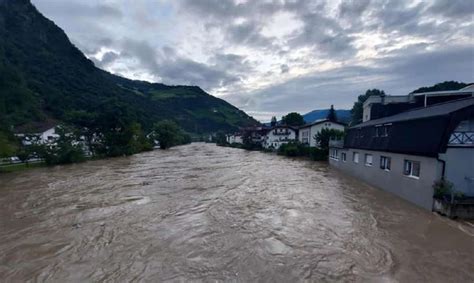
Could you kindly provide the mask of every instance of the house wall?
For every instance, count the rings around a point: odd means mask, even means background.
[[[232,135],[230,135],[226,137],[227,142],[230,144],[237,143],[241,144],[243,143],[242,136]]]
[[[48,143],[57,138],[59,138],[59,135],[56,134],[55,129],[56,128],[51,128],[40,134],[41,142],[44,143]]]
[[[282,144],[286,144],[287,143],[291,140],[295,140],[297,139],[296,132],[295,130],[288,128],[289,129],[283,128],[277,128],[271,130],[267,132],[265,136],[262,144],[264,148],[269,148],[274,147],[272,148],[278,149]],[[275,129],[278,132],[285,132],[286,130],[289,132],[288,135],[276,134],[274,134]]]
[[[433,190],[432,186],[435,181],[440,179],[442,172],[442,164],[435,158],[411,155],[398,154],[394,153],[344,148],[345,149],[338,149],[337,155],[338,159],[330,158],[330,165],[355,177],[359,178],[372,185],[397,195],[425,209],[432,210],[433,198]],[[404,164],[404,160],[420,161],[420,177],[418,178],[403,175]],[[384,170],[380,168],[380,156],[391,157],[391,167],[390,171]],[[365,154],[372,154],[373,158],[373,165],[369,166],[365,165]],[[354,163],[352,157],[354,152],[359,152],[359,163]],[[346,162],[342,162],[341,155],[342,151],[346,153],[347,158]]]
[[[462,192],[468,196],[474,196],[474,147],[449,147],[445,154],[440,154],[440,158],[446,162],[445,173],[445,177],[448,181],[452,182],[456,191]]]
[[[325,128],[332,129],[341,130],[339,131],[344,131],[345,127],[343,125],[327,121],[328,122],[324,122],[308,127],[300,128],[298,138],[301,143],[305,143],[305,137],[306,139],[305,133],[309,134],[309,144],[312,148],[317,146],[316,140],[314,138],[315,135]]]

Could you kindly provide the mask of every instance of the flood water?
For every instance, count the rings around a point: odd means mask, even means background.
[[[47,282],[121,281],[205,281],[276,282],[313,281],[408,282],[474,282],[474,228],[467,223],[455,222],[418,208],[400,199],[342,174],[322,163],[291,159],[270,154],[219,147],[209,144],[198,143],[165,151],[158,150],[129,157],[94,161],[75,165],[35,169],[22,172],[0,175],[0,282],[32,281]]]

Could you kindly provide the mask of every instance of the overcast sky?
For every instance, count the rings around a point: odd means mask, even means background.
[[[427,86],[447,80],[474,82],[474,0],[393,1],[381,0],[328,1],[280,0],[92,0],[31,0],[41,12],[64,29],[71,41],[101,68],[128,78],[173,84],[186,84],[197,85],[213,95],[224,99],[260,120],[268,120],[273,115],[279,116],[292,111],[305,113],[311,110],[327,108],[332,104],[337,108],[349,109],[358,95],[370,88],[380,88],[393,95],[402,95],[422,86]]]

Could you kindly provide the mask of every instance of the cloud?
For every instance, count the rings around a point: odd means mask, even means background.
[[[290,69],[288,65],[287,64],[283,64],[280,66],[281,72],[282,74],[287,73],[288,73]]]
[[[441,0],[425,1],[395,0],[358,0],[344,1],[270,0],[264,1],[226,0],[136,1],[133,5],[117,0],[98,1],[92,0],[72,0],[66,1],[32,0],[39,10],[63,28],[74,43],[98,66],[106,70],[132,78],[174,84],[198,85],[210,93],[221,97],[260,118],[295,111],[303,112],[318,108],[326,108],[332,104],[340,108],[349,108],[358,95],[369,88],[381,88],[391,94],[405,94],[414,89],[446,80],[470,81],[473,73],[474,45],[472,38],[474,27],[472,20],[474,2]]]

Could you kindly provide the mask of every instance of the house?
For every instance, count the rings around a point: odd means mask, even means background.
[[[434,182],[444,179],[452,183],[456,192],[467,197],[474,197],[474,97],[469,97],[410,110],[391,116],[367,121],[348,129],[347,134],[343,143],[330,143],[330,164],[335,167],[380,188],[395,194],[419,206],[429,210],[433,209]],[[471,206],[471,215],[474,216],[474,210]]]
[[[241,128],[241,132],[240,130],[242,142],[247,141],[245,142],[250,142],[255,145],[260,147],[263,143],[268,129],[268,127],[264,126],[258,126],[254,127]]]
[[[398,96],[394,95],[370,96],[363,104],[363,118],[362,122],[385,117],[404,112],[409,110],[441,103],[470,97],[474,97],[474,83],[459,90],[449,91],[440,91],[417,93],[411,93],[407,95],[402,95]]]
[[[39,143],[40,144],[46,144],[53,143],[59,136],[56,132],[56,126],[46,125],[47,126],[37,128],[35,131],[26,131],[22,133],[16,133],[15,136],[21,138],[22,143],[25,145],[30,145],[35,142]]]
[[[344,131],[345,127],[345,124],[328,120],[330,119],[321,119],[309,124],[304,125],[299,128],[298,135],[298,139],[300,143],[308,145],[311,147],[316,147],[317,145],[315,138],[314,139],[315,135],[325,128],[328,129],[333,129],[337,130]]]
[[[298,129],[290,126],[284,125],[278,125],[273,127],[265,129],[267,130],[262,140],[262,147],[269,149],[277,149],[283,144],[293,141],[297,140],[298,133]]]
[[[57,125],[52,126],[50,125],[45,125],[41,127],[38,127],[35,131],[27,130],[22,133],[16,133],[15,136],[21,139],[21,142],[25,145],[30,145],[35,144],[46,145],[50,147],[56,146],[56,142],[60,136],[57,132]],[[87,156],[91,156],[92,152],[88,145],[87,146],[86,140],[84,136],[80,136],[78,139],[72,142],[73,145],[80,145],[86,157]]]
[[[226,139],[227,143],[232,144],[243,144],[242,134],[238,132],[237,133],[226,135]]]

